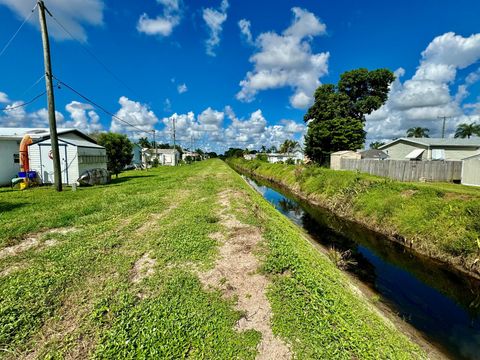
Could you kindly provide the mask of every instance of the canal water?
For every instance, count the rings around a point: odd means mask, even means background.
[[[480,359],[480,281],[460,274],[444,265],[413,253],[401,245],[393,242],[381,235],[355,223],[341,219],[327,210],[309,205],[303,201],[270,183],[242,175],[250,185],[260,193],[282,213],[307,231],[312,238],[326,248],[334,247],[341,251],[350,251],[356,264],[346,270],[351,273],[378,294],[382,302],[415,328],[433,345],[454,359]]]

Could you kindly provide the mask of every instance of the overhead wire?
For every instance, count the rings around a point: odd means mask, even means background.
[[[48,11],[48,13],[51,17],[62,30],[74,40],[78,43],[80,47],[96,61],[100,65],[114,78],[122,85],[127,89],[137,96],[139,96],[135,90],[134,90],[128,85],[107,66],[94,52],[84,45],[82,41],[68,30],[55,16]]]
[[[34,102],[41,97],[46,94],[46,91],[43,91],[43,92],[36,96],[30,100],[26,102],[21,103],[16,105],[6,105],[8,106],[4,108],[0,108],[0,111],[9,111],[22,107],[26,106]]]
[[[27,16],[19,27],[9,40],[7,42],[0,52],[0,57],[4,54],[10,45],[16,37],[23,27],[27,21],[29,21],[36,9],[38,5],[39,4],[35,4],[35,5],[28,16]]]
[[[137,129],[139,132],[151,134],[153,130],[146,130],[139,128],[141,127],[136,126],[112,113],[96,102],[92,100],[75,89],[71,86],[67,84],[60,79],[53,75],[51,76],[57,81],[59,85],[63,86],[82,98],[93,106],[99,109],[108,115],[117,120],[124,123],[133,128]]]

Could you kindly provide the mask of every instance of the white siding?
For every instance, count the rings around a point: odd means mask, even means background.
[[[480,154],[477,156],[471,157],[463,161],[462,178],[462,184],[467,185],[476,186],[480,186]]]
[[[424,160],[428,159],[431,153],[428,151],[426,146],[419,145],[415,144],[415,145],[400,141],[400,142],[394,144],[390,146],[381,149],[389,156],[389,160],[406,160],[406,156],[414,150],[417,149],[426,149],[422,154],[421,159]]]
[[[79,137],[74,134],[68,134],[73,136],[71,136],[67,139],[65,135],[61,135],[63,139],[58,139],[60,144],[66,145],[67,169],[66,175],[61,181],[66,184],[71,184],[75,183],[83,171],[95,168],[107,168],[106,159],[106,152],[104,148],[100,148],[78,147],[67,143],[61,140],[77,139]],[[31,169],[37,171],[43,183],[42,174],[41,153],[47,151],[51,151],[51,145],[50,138],[41,142],[29,146],[29,154]],[[78,160],[80,156],[103,156],[105,159],[99,162],[82,162]],[[64,160],[64,154],[62,151],[61,155]]]
[[[20,164],[14,162],[14,154],[19,154],[19,145],[20,141],[14,140],[0,140],[0,186],[9,185],[11,184],[11,179],[17,176],[17,175],[20,170]]]

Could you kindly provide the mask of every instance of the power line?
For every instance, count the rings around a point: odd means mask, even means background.
[[[30,100],[26,102],[24,102],[20,104],[14,105],[10,105],[4,108],[1,108],[0,111],[9,111],[22,107],[26,106],[34,102],[41,97],[46,94],[46,91],[43,91],[42,93],[36,96]]]
[[[113,77],[122,85],[133,93],[137,96],[139,96],[136,91],[129,86],[118,76],[111,70],[109,69],[107,65],[96,56],[94,52],[84,45],[81,40],[70,32],[58,19],[49,12],[48,13],[52,18],[60,27],[63,31],[79,44],[80,47],[95,60],[99,64]]]
[[[29,21],[32,16],[38,5],[37,3],[33,8],[30,13],[24,20],[17,30],[8,41],[1,51],[0,52],[0,57],[3,55],[8,48],[12,42],[16,37],[23,27],[27,21]]]
[[[103,112],[119,121],[123,122],[129,126],[134,128],[141,132],[150,134],[153,130],[145,130],[138,127],[112,113],[106,109],[102,106],[92,100],[79,92],[72,87],[53,75],[52,76],[53,78],[58,81],[59,84],[62,85],[71,91],[76,94],[95,107],[103,111]]]
[[[45,76],[46,75],[43,75],[37,80],[29,87],[24,91],[23,92],[20,97],[22,97],[38,84]]]

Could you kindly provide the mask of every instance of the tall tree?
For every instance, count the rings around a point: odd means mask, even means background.
[[[365,116],[381,107],[388,98],[389,87],[395,77],[389,69],[379,69],[371,71],[364,69],[358,69],[343,73],[337,85],[329,84],[320,85],[315,92],[315,101],[304,117],[304,121],[308,123],[308,130],[305,139],[305,151],[307,156],[314,161],[320,163],[325,163],[330,153],[341,150],[355,150],[362,147],[365,141],[366,134],[364,130]]]
[[[414,128],[409,128],[407,131],[407,137],[422,138],[428,138],[429,136],[428,134],[430,130],[428,128],[416,127],[412,127]]]
[[[457,128],[455,134],[455,138],[469,138],[474,135],[480,136],[480,126],[475,123],[468,124],[464,123],[465,124],[460,124]]]
[[[133,144],[126,135],[115,133],[107,132],[109,133],[101,133],[98,137],[98,144],[106,148],[107,157],[108,159],[107,166],[108,170],[115,174],[117,178],[122,169],[127,165],[131,163],[133,156],[132,149],[133,151]]]
[[[141,137],[140,139],[139,137],[138,144],[139,144],[141,148],[150,148],[152,147],[150,141],[146,138],[148,137]]]
[[[384,143],[386,142],[381,142],[378,141],[370,143],[370,149],[377,149],[386,144]]]

